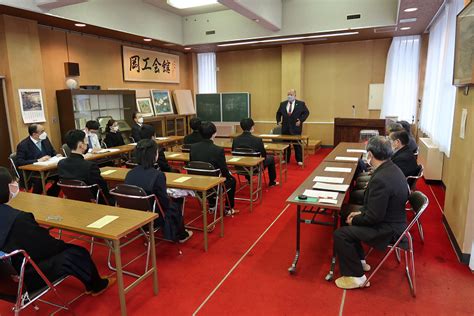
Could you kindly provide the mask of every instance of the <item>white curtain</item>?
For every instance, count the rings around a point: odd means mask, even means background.
[[[216,57],[215,53],[197,53],[198,71],[198,93],[217,93],[216,63]]]
[[[381,119],[390,116],[396,116],[400,120],[411,122],[415,120],[418,90],[419,72],[420,36],[415,36],[406,36],[393,38],[388,54],[385,75],[383,101],[381,111]]]
[[[452,84],[453,74],[456,24],[456,16],[464,6],[464,0],[448,0],[442,10],[433,23],[429,30],[429,40],[427,61],[422,106],[420,121],[420,127],[423,132],[428,135],[439,148],[443,152],[449,157],[451,141],[456,89]]]

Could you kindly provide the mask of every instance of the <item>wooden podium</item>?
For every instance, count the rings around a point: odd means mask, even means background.
[[[368,119],[346,118],[334,118],[334,146],[336,146],[341,142],[359,142],[359,136],[361,130],[378,130],[380,135],[385,135],[386,133],[385,129],[388,124],[393,121],[390,119]]]

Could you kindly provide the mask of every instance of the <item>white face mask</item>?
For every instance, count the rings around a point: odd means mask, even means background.
[[[11,201],[13,199],[18,195],[19,191],[19,186],[17,182],[16,181],[14,182],[9,184],[10,198]]]
[[[45,140],[47,138],[47,134],[48,133],[44,132],[43,133],[39,135],[39,139],[41,140]]]
[[[119,131],[119,127],[117,126],[113,126],[111,130],[115,132]]]
[[[288,95],[288,100],[289,102],[293,102],[295,99],[296,98],[292,95]]]
[[[144,120],[143,117],[139,117],[141,118],[138,118],[138,122],[139,124],[143,124]]]

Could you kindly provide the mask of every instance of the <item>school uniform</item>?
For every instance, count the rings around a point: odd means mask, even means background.
[[[107,146],[107,148],[115,147],[125,145],[122,135],[120,131],[116,131],[118,132],[106,132],[106,135],[104,141]]]
[[[203,139],[199,131],[194,130],[191,134],[185,136],[183,142],[185,144],[194,144],[199,142],[203,140]]]
[[[142,125],[135,122],[132,126],[131,129],[131,135],[133,138],[135,142],[137,142],[141,140],[140,132]]]

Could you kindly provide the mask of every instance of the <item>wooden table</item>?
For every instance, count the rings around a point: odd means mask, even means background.
[[[279,185],[282,186],[283,179],[282,175],[285,174],[285,183],[287,180],[287,166],[286,157],[283,155],[290,145],[285,143],[266,143],[264,145],[266,152],[272,152],[277,155],[278,155],[279,159]],[[232,141],[223,139],[215,139],[214,142],[217,145],[226,149],[232,149]],[[284,169],[282,168],[284,164]]]
[[[251,181],[249,181],[250,191],[250,198],[235,198],[241,200],[248,200],[250,203],[250,211],[254,210],[253,209],[253,196],[259,192],[257,191],[262,189],[260,188],[254,193],[252,177],[253,179],[254,168],[262,165],[265,158],[259,157],[252,157],[232,156],[226,155],[226,164],[236,167],[241,167],[249,176]],[[168,161],[189,162],[189,153],[165,152],[165,156]],[[262,172],[258,172],[258,183],[261,183],[262,179]]]
[[[346,150],[350,149],[365,150],[366,146],[364,143],[355,143],[341,142],[332,150],[330,154],[329,154],[325,157],[324,161],[329,162],[353,162],[357,163],[358,160],[362,157],[363,153],[359,152],[349,152]],[[350,161],[336,160],[336,157],[348,157],[357,159],[357,160],[353,161]]]
[[[339,220],[339,214],[346,196],[349,191],[343,192],[339,192],[336,204],[321,203],[318,198],[317,201],[305,201],[297,199],[299,195],[303,194],[306,189],[311,189],[315,183],[314,179],[316,176],[331,177],[336,177],[344,179],[342,184],[350,185],[354,176],[358,162],[347,162],[323,161],[289,197],[287,203],[297,206],[296,231],[296,253],[291,265],[288,270],[290,274],[296,273],[296,268],[300,255],[300,229],[301,223],[322,225],[333,227],[333,230],[337,229]],[[334,251],[333,252],[330,270],[326,277],[328,281],[333,278],[336,259]],[[327,167],[351,168],[350,173],[334,172],[329,172],[324,170]],[[333,221],[324,221],[319,219],[322,215],[328,215],[333,217]],[[311,214],[310,218],[303,218],[302,214]],[[355,146],[357,144],[350,144]]]
[[[305,154],[305,146],[309,146],[309,136],[307,135],[296,135],[264,134],[255,134],[255,136],[259,137],[265,140],[267,140],[276,141],[274,140],[285,142],[291,144],[291,143],[295,143],[299,144],[302,148],[302,160],[303,166],[301,167],[304,167]],[[231,138],[234,138],[240,135],[242,135],[238,133],[230,135]]]
[[[220,216],[214,221],[210,223],[207,223],[207,192],[211,189],[221,185],[225,182],[225,178],[185,174],[175,173],[165,173],[167,187],[171,188],[187,190],[191,190],[201,195],[203,225],[204,245],[204,250],[208,251],[208,232],[216,223],[220,221],[221,230],[220,237],[223,237],[224,233],[224,220],[223,194],[222,190],[218,190],[220,193]],[[131,169],[112,167],[105,167],[100,169],[103,177],[106,181],[117,182],[124,182],[126,176]],[[177,179],[184,177],[191,177],[184,182],[176,182]],[[197,227],[188,227],[186,228],[198,229]],[[108,171],[113,171],[112,173],[108,173]]]
[[[127,315],[125,295],[133,288],[148,277],[152,275],[153,281],[153,291],[156,296],[158,293],[158,284],[156,262],[156,257],[153,221],[158,217],[155,213],[139,211],[90,203],[35,194],[20,192],[18,196],[9,202],[9,205],[20,210],[33,213],[37,222],[42,225],[56,228],[78,233],[105,240],[114,253],[116,263],[118,288],[121,311],[121,315]],[[121,258],[120,240],[127,235],[148,224],[149,228],[152,264],[152,268],[147,271],[130,285],[124,288],[123,272]],[[86,227],[106,215],[113,215],[118,216],[118,218],[100,229]]]

